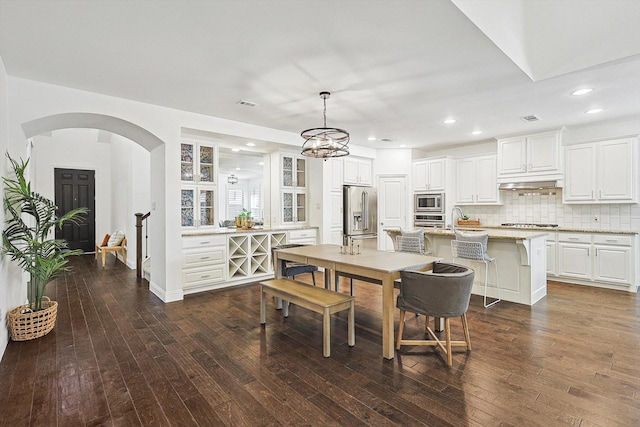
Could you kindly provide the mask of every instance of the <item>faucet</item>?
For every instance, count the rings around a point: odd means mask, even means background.
[[[459,217],[463,217],[464,215],[460,207],[456,206],[454,206],[452,210],[452,230],[455,234],[455,230],[456,216],[455,217],[456,210],[459,214]]]

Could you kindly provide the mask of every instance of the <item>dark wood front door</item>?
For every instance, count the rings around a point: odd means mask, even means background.
[[[58,215],[60,216],[73,209],[84,207],[89,210],[79,224],[68,222],[60,229],[56,229],[56,238],[65,239],[68,243],[70,249],[81,249],[86,252],[95,252],[95,171],[91,170],[63,169],[56,168],[54,174],[55,196],[55,202],[58,208]]]

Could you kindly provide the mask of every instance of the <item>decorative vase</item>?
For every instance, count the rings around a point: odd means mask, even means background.
[[[7,313],[11,338],[15,341],[22,341],[34,339],[41,337],[47,334],[54,328],[57,315],[57,309],[58,303],[49,299],[44,295],[42,303],[42,310],[35,311],[31,311],[29,304],[20,306],[12,310]]]
[[[236,228],[237,227],[239,228],[243,226],[243,218],[245,218],[241,216],[237,216],[235,219]]]

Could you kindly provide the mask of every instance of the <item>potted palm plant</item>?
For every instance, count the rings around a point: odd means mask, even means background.
[[[4,187],[5,227],[2,233],[2,253],[9,256],[11,260],[16,262],[30,277],[28,285],[28,304],[15,308],[8,313],[9,323],[12,338],[17,341],[37,338],[50,332],[54,325],[57,312],[57,303],[44,295],[47,284],[69,270],[67,257],[82,253],[82,250],[69,250],[65,240],[50,237],[56,227],[61,227],[66,221],[78,222],[87,209],[83,208],[72,210],[60,217],[56,215],[57,208],[54,202],[33,191],[30,182],[24,177],[29,160],[15,160],[7,154],[14,176],[3,177]]]

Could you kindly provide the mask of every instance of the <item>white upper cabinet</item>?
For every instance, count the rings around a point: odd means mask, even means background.
[[[217,172],[215,164],[216,152],[216,145],[199,142],[193,142],[185,141],[181,143],[181,180],[183,183],[210,184],[215,184]]]
[[[573,145],[565,147],[565,187],[563,193],[563,202],[568,203],[636,203],[638,199],[637,173],[638,151],[636,138],[626,138],[613,140]]]
[[[502,139],[498,139],[497,158],[498,166],[497,170],[499,182],[509,182],[517,178],[522,180],[531,179],[538,180],[562,178],[561,139],[561,130],[543,133]]]
[[[498,186],[496,177],[497,171],[496,164],[497,160],[495,155],[487,155],[460,159],[456,160],[456,192],[456,204],[464,205],[477,204],[496,204],[500,203]]]
[[[367,159],[348,156],[343,159],[343,178],[344,184],[351,185],[372,185],[373,180],[372,177],[372,163],[371,159]]]
[[[412,162],[413,191],[446,191],[447,158],[437,158],[435,159],[423,159]]]
[[[280,184],[282,188],[292,188],[303,189],[307,188],[307,162],[306,158],[287,154],[283,154],[281,157],[281,173]]]

